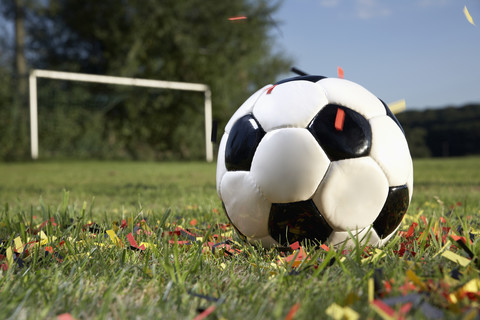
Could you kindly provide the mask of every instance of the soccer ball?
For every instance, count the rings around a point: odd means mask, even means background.
[[[283,246],[299,241],[351,246],[357,241],[368,244],[381,246],[389,240],[398,228],[410,203],[413,187],[413,166],[408,146],[402,127],[384,102],[356,83],[343,79],[309,75],[286,79],[260,89],[244,102],[227,124],[219,146],[216,181],[217,191],[229,219],[239,234],[250,242],[260,242],[264,247]]]

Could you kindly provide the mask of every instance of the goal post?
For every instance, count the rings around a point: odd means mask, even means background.
[[[60,80],[85,82],[142,87],[189,91],[204,92],[205,136],[206,162],[213,162],[213,145],[211,140],[212,122],[212,108],[211,91],[208,85],[196,83],[180,82],[146,79],[110,76],[56,71],[35,69],[30,72],[29,80],[30,118],[31,140],[31,155],[33,160],[38,159],[39,153],[38,130],[38,109],[37,86],[37,78],[46,78]]]

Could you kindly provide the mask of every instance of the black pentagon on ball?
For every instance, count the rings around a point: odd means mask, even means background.
[[[253,116],[252,114],[248,114],[238,119],[232,127],[228,137],[225,149],[225,164],[228,171],[246,171],[250,170],[251,165],[254,154],[259,143],[265,134],[265,132],[258,122]]]
[[[390,187],[387,199],[380,213],[376,219],[373,224],[373,228],[382,240],[389,235],[398,227],[402,220],[406,212],[409,205],[409,191],[407,185],[400,186]]]
[[[306,75],[302,76],[298,76],[285,79],[279,81],[274,84],[276,85],[288,82],[295,81],[303,80],[304,81],[316,82],[325,78],[327,78],[323,76],[313,75]]]
[[[333,104],[329,104],[320,110],[320,111],[310,123],[307,128],[316,139],[331,161],[367,156],[371,149],[372,136],[371,127],[368,121],[359,113],[351,109],[341,106]]]
[[[293,243],[297,241],[301,242],[305,240],[309,240],[315,242],[325,242],[333,230],[328,224],[319,211],[312,200],[303,201],[290,203],[274,203],[271,208],[269,217],[268,226],[269,232],[272,238],[284,246]]]

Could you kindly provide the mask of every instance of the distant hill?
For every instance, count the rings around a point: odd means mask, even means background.
[[[423,157],[460,156],[480,154],[480,104],[469,104],[461,107],[449,107],[438,109],[429,109],[421,111],[406,111],[396,115],[403,127],[408,141],[411,153],[413,157]]]

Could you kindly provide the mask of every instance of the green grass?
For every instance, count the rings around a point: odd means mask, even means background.
[[[86,162],[0,163],[0,224],[1,254],[5,256],[14,239],[40,241],[40,235],[28,230],[53,217],[57,226],[47,223],[42,230],[49,237],[22,257],[23,267],[14,265],[0,272],[0,318],[23,319],[53,318],[65,312],[77,319],[132,318],[192,319],[210,306],[216,308],[207,319],[285,319],[291,310],[295,319],[328,318],[325,310],[333,304],[353,310],[363,318],[382,318],[369,301],[369,283],[376,278],[375,298],[381,300],[416,294],[416,299],[407,312],[407,318],[429,318],[425,306],[434,308],[446,319],[457,319],[476,311],[480,296],[460,297],[457,303],[450,302],[444,295],[456,294],[468,281],[478,279],[479,267],[473,260],[464,268],[438,254],[443,249],[466,257],[465,251],[458,247],[444,246],[440,235],[449,235],[461,225],[465,232],[476,232],[480,227],[480,158],[432,159],[415,161],[414,196],[401,230],[406,232],[413,222],[419,223],[410,239],[398,233],[377,257],[374,249],[359,245],[350,251],[306,249],[310,256],[297,267],[278,262],[280,253],[275,250],[262,250],[241,242],[234,234],[207,227],[228,222],[215,192],[215,164],[198,163]],[[203,239],[186,246],[171,243],[185,238],[161,234],[175,229],[175,223],[193,229],[189,223],[193,218],[198,221],[194,231],[204,235]],[[242,253],[231,256],[222,252],[212,253],[207,244],[213,234],[235,239]],[[154,233],[135,235],[136,242],[148,242],[151,246],[143,251],[130,250],[126,236],[144,219]],[[103,232],[114,228],[124,247],[116,246]],[[82,228],[90,222],[95,222],[102,229],[97,235]],[[478,234],[473,243],[468,245],[477,258],[480,254]],[[116,229],[123,219],[130,222],[126,228]],[[458,279],[450,278],[452,270],[460,271]],[[45,255],[45,247],[51,247],[54,254]],[[402,246],[408,251],[402,256],[398,252]],[[398,312],[402,307],[401,303],[391,307]]]

